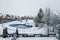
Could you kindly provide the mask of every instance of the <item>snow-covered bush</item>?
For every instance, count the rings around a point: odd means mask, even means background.
[[[8,36],[7,28],[6,28],[4,29],[3,30],[3,38],[9,37]]]
[[[19,32],[18,34],[18,29],[16,29],[16,34],[18,38],[18,36]]]

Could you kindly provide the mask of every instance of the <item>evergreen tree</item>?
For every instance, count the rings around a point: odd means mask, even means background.
[[[16,34],[18,38],[18,29],[16,29]]]
[[[6,28],[4,29],[3,30],[3,38],[9,37],[8,36],[7,28]]]
[[[35,22],[37,23],[41,23],[42,22],[43,12],[43,11],[40,7],[40,9],[37,16],[36,15]]]
[[[38,14],[35,19],[35,23],[37,27],[39,25],[36,23],[41,23],[42,21],[43,15],[43,11],[40,7]]]

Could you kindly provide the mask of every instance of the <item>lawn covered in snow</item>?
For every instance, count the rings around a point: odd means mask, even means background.
[[[25,34],[23,33],[30,34],[47,34],[47,26],[46,28],[47,25],[44,26],[46,27],[38,28],[40,27],[33,27],[29,29],[22,29],[18,28],[19,34]],[[3,27],[1,23],[0,25],[0,35],[4,34],[3,33],[3,28],[6,27],[8,28],[8,33],[10,34],[11,33],[15,33],[16,32],[16,28],[14,27],[10,27],[9,24],[10,24],[14,23],[12,24],[16,23],[20,23],[22,22],[16,21],[12,21],[14,22],[3,23]],[[59,40],[55,37],[20,37],[15,40]],[[11,40],[12,38],[13,37],[5,38],[0,37],[0,40]],[[23,24],[24,23],[22,23],[22,24]]]
[[[13,37],[5,38],[0,37],[0,40],[11,40],[12,38]]]
[[[25,33],[25,34],[46,34],[47,35],[47,27],[43,27],[44,28],[34,27],[34,26],[32,28],[29,28],[29,29],[20,29],[20,28],[18,28],[18,32],[19,32],[19,34],[24,34]],[[8,23],[5,23],[3,24],[3,27],[0,25],[2,28],[1,27],[0,32],[2,32],[3,28],[5,27],[5,28],[8,28],[8,32],[9,34],[15,33],[16,32],[16,28],[14,27],[9,26],[9,24],[23,24],[23,22],[20,22],[20,21],[13,21],[13,22],[8,22]],[[45,25],[46,26],[46,25]],[[2,29],[2,30],[1,29]]]
[[[55,37],[30,37],[32,38],[28,37],[20,37],[15,40],[59,40]]]
[[[19,37],[15,40],[59,40],[55,37]],[[0,37],[0,40],[10,40],[14,37],[5,38]]]

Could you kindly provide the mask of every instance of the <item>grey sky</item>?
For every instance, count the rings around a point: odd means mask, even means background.
[[[60,10],[60,0],[0,0],[0,13],[3,13],[16,15],[21,16],[26,15],[35,16],[38,12],[39,8],[43,8],[43,9],[47,7],[48,7],[54,10]]]

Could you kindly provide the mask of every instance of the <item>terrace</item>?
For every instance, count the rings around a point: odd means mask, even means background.
[[[10,39],[11,40],[15,38],[15,35],[14,35],[16,31],[16,27],[8,26],[11,24],[26,24],[27,23],[31,25],[30,23],[32,23],[33,27],[32,25],[32,28],[25,29],[19,28],[18,29],[18,34],[19,32],[18,36],[20,36],[15,40],[19,40],[19,39],[23,40],[27,39],[26,40],[32,40],[30,39],[36,40],[34,39],[39,40],[41,39],[41,40],[45,40],[45,39],[48,40],[52,39],[53,40],[59,40],[56,38],[56,34],[48,34],[48,28],[46,24],[43,25],[45,26],[41,28],[37,27],[34,26],[34,22],[22,22],[18,21],[14,21],[12,22],[11,22],[0,24],[1,28],[0,33],[1,31],[0,35],[4,34],[3,33],[3,29],[6,28],[8,29],[8,37],[10,38],[6,38],[7,40]],[[4,39],[3,40],[5,39],[1,38],[0,39]],[[42,26],[41,23],[40,25]],[[43,39],[41,38],[45,38]],[[2,27],[2,25],[3,25],[3,26]],[[25,37],[25,38],[24,39],[24,37]],[[27,37],[28,37],[29,38],[27,38]]]

